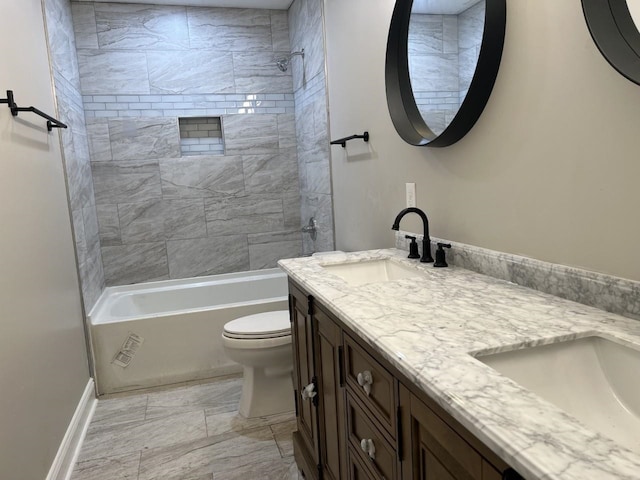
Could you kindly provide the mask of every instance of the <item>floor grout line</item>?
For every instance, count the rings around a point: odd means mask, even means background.
[[[140,473],[142,461],[142,450],[140,450],[139,455],[139,460],[137,473],[136,480],[139,480],[140,476]]]

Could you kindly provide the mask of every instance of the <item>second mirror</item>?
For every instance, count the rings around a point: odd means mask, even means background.
[[[462,138],[475,122],[482,111],[491,91],[500,61],[504,36],[506,13],[505,0],[416,0],[396,2],[388,40],[386,72],[388,104],[394,125],[404,139],[413,145],[447,146]]]

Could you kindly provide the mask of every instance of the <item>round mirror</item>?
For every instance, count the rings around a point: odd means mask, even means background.
[[[640,32],[638,26],[640,22],[640,0],[582,0],[583,11],[591,35],[598,48],[607,61],[620,73],[634,83],[640,84]]]
[[[631,16],[637,29],[640,29],[640,0],[626,0],[627,6],[629,10]]]
[[[395,127],[402,138],[410,144],[440,147],[453,144],[465,135],[476,122],[484,107],[493,87],[501,58],[506,18],[506,0],[422,0],[406,1],[398,0],[395,7],[388,37],[386,64],[386,85],[388,106]]]

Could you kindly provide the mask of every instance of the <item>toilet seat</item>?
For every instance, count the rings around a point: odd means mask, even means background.
[[[288,310],[283,310],[250,315],[236,319],[225,324],[223,335],[228,338],[238,339],[255,340],[276,338],[290,336],[291,334],[291,328]]]

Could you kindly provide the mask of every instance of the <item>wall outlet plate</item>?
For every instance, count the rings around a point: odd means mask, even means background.
[[[416,184],[414,183],[406,183],[406,206],[407,208],[412,207],[416,207]]]

